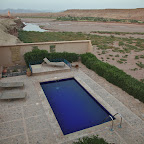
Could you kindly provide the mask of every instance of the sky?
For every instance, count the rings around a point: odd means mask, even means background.
[[[41,10],[58,10],[75,9],[100,9],[113,8],[117,9],[118,8],[128,8],[126,9],[133,8],[144,8],[144,0],[0,0],[0,9],[5,9],[9,8],[16,9],[24,9]]]

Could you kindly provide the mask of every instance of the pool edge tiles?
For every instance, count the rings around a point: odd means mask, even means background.
[[[90,97],[99,103],[101,104],[98,104],[105,108],[106,113],[110,113],[111,116],[115,114],[116,113],[113,109],[109,109],[109,106],[105,103],[104,102],[100,97],[98,99],[98,96],[95,97],[96,94],[80,79],[77,77],[70,77],[66,79],[64,78],[58,79],[54,79],[46,82],[42,82],[40,83],[41,85],[44,84],[49,83],[53,83],[57,80],[58,81],[65,81],[70,80],[72,79],[76,81],[80,86],[81,87],[87,92],[85,93],[88,93]],[[59,118],[56,116],[59,114],[56,114],[55,110],[54,110],[52,105],[50,104],[51,107],[56,118],[58,122],[60,127],[61,127],[61,131],[62,130],[64,135],[70,134],[74,132],[81,131],[79,130],[84,130],[88,128],[90,128],[94,126],[95,126],[95,124],[91,126],[86,126],[88,127],[81,128],[78,130],[76,130],[68,132],[64,132],[64,131],[59,121]],[[48,102],[50,103],[48,99],[47,97]],[[97,127],[99,124],[97,125],[96,123]],[[59,107],[58,110],[60,109]]]

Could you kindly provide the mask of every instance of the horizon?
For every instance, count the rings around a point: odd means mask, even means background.
[[[38,1],[32,0],[18,1],[20,0],[1,0],[0,10],[9,9],[24,9],[44,11],[45,10],[56,10],[58,11],[72,9],[129,9],[144,8],[144,0],[132,0],[134,1],[129,0],[125,1],[126,0],[117,1],[117,2],[114,0],[104,0],[98,1],[92,0],[86,1],[88,0],[83,0],[82,2],[77,0],[70,1],[68,2],[65,0],[58,1],[58,0],[49,1],[45,0]]]
[[[30,12],[35,13],[52,13],[63,12],[69,10],[111,10],[109,9],[114,10],[123,10],[123,8],[112,8],[98,9],[67,9],[63,10],[49,9],[45,10],[33,9],[28,9],[14,8],[15,9],[11,8],[8,8],[4,9],[0,9],[0,13],[7,13],[7,11],[13,12],[16,13],[20,13],[20,10],[24,11],[24,13]],[[135,9],[144,9],[144,8],[124,8],[129,10],[132,9],[132,10]]]

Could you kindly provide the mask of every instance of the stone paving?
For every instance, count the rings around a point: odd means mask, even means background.
[[[0,91],[17,91],[21,92],[22,91],[27,92],[27,97],[24,99],[15,100],[7,101],[0,101],[0,144],[72,144],[72,142],[84,136],[97,135],[104,138],[110,143],[123,144],[142,144],[144,140],[144,122],[140,116],[133,112],[119,99],[111,94],[107,89],[108,88],[108,84],[104,86],[101,84],[99,80],[96,81],[84,73],[88,73],[83,69],[86,72],[80,71],[81,67],[78,69],[72,68],[70,72],[54,73],[28,77],[26,76],[21,76],[5,78],[1,79],[2,82],[21,81],[25,83],[24,88],[18,89],[20,88],[8,89],[0,89]],[[80,80],[90,92],[100,100],[98,101],[103,101],[103,104],[111,111],[121,113],[123,120],[122,128],[117,128],[121,118],[117,115],[116,120],[114,123],[114,131],[110,131],[111,122],[105,123],[106,124],[96,126],[67,135],[63,135],[63,134],[60,128],[51,108],[38,82],[46,81],[54,79],[60,79],[67,77],[75,77]],[[96,76],[100,79],[102,77]],[[117,93],[117,91],[114,92]]]
[[[70,71],[70,67],[67,65],[66,65],[63,67],[48,66],[46,63],[45,65],[43,64],[44,65],[38,64],[36,65],[31,65],[32,69],[32,71],[33,75],[46,74],[47,73],[48,74],[58,72]],[[60,62],[63,63],[64,65],[64,62]]]

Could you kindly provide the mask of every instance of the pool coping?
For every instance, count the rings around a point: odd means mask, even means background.
[[[65,135],[63,133],[60,127],[56,118],[50,105],[42,89],[40,84],[41,82],[52,81],[58,80],[62,79],[73,78],[79,82],[91,95],[91,96],[99,102],[111,115],[113,115],[117,113],[112,107],[97,94],[79,77],[77,76],[72,75],[70,76],[60,77],[56,77],[45,79],[40,81],[36,81],[35,84],[37,86],[38,94],[42,102],[43,107],[46,114],[48,118],[49,123],[55,137],[58,142],[64,142],[72,140],[88,135],[90,133],[94,133],[102,129],[107,128],[105,129],[109,128],[110,129],[112,125],[112,122],[112,121],[107,122],[99,125],[94,126],[89,128]],[[114,126],[119,124],[120,122],[120,118],[118,115],[115,120],[113,122],[114,122]]]

